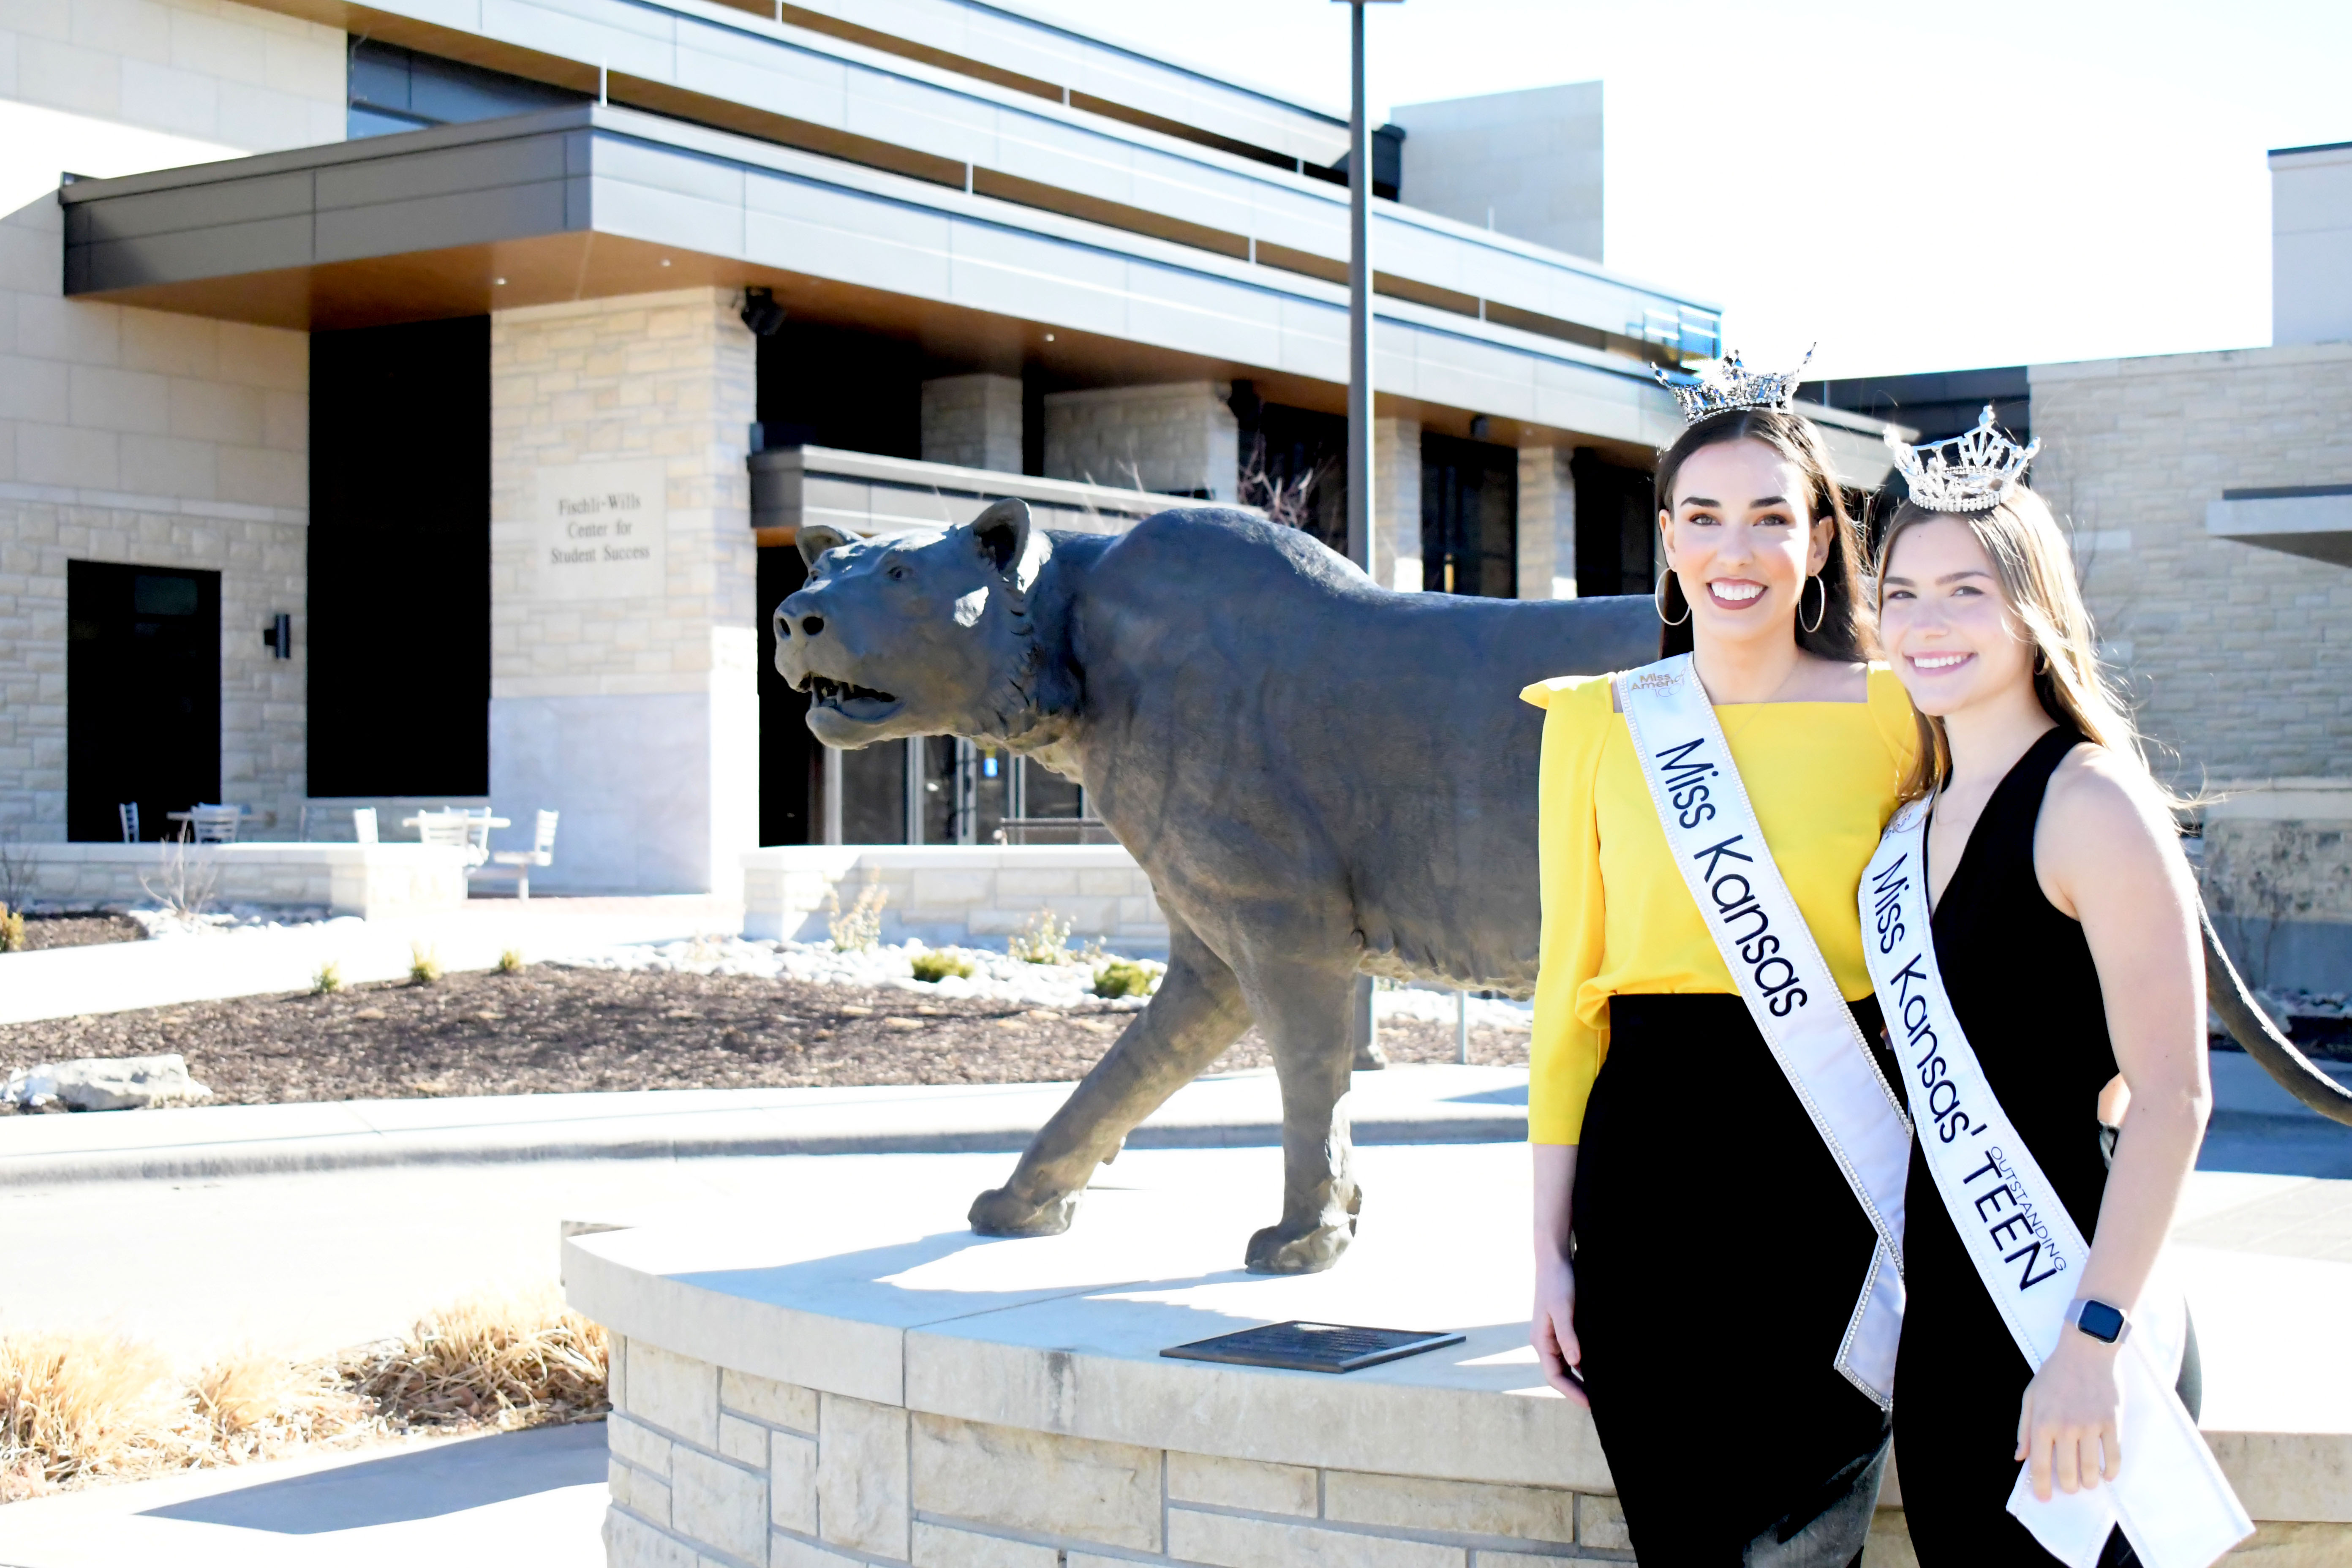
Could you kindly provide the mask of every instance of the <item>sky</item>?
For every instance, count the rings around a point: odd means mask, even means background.
[[[2269,148],[2352,140],[2352,10],[2347,0],[1996,0],[1930,5],[1856,0],[1405,0],[1369,6],[1368,95],[1377,116],[1397,104],[1593,79],[1606,84],[1606,265],[1724,306],[1727,343],[1760,366],[1790,363],[1818,342],[1811,374],[1837,377],[2237,348],[2270,342]],[[1348,100],[1348,6],[1329,0],[1015,0],[1022,9],[1344,113]]]

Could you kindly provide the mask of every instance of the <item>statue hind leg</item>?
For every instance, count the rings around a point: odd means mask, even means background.
[[[1273,1050],[1282,1094],[1285,1180],[1281,1223],[1255,1233],[1244,1255],[1251,1272],[1282,1274],[1317,1272],[1332,1267],[1353,1238],[1362,1195],[1353,1175],[1349,1122],[1342,1100],[1350,1089],[1354,1056],[1351,972],[1300,964],[1249,974],[1246,987]]]
[[[992,1236],[1048,1236],[1066,1229],[1095,1168],[1114,1156],[1130,1130],[1205,1068],[1246,1030],[1252,1018],[1233,973],[1171,911],[1171,955],[1168,972],[1151,1000],[1032,1142],[1005,1186],[982,1193],[971,1207],[969,1222],[975,1232]]]

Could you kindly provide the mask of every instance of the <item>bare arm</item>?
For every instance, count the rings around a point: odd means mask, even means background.
[[[2034,864],[2044,889],[2057,907],[2080,921],[2099,975],[2109,1033],[2129,1102],[2078,1296],[2133,1310],[2162,1247],[2200,1146],[2210,1102],[2205,1037],[2205,994],[2195,889],[2170,818],[2124,763],[2095,747],[2072,752],[2053,777],[2036,835]],[[2114,1350],[2071,1330],[2029,1389],[2021,1418],[2021,1458],[2032,1458],[2037,1492],[2115,1479],[2121,1458],[2115,1441]]]
[[[1581,1359],[1573,1326],[1574,1279],[1570,1253],[1571,1206],[1578,1152],[1576,1144],[1531,1144],[1533,1170],[1533,1235],[1536,1268],[1536,1292],[1530,1336],[1548,1383],[1579,1405],[1590,1404],[1573,1371]]]

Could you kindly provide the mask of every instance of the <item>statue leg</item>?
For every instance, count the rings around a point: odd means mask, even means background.
[[[1252,1018],[1232,971],[1171,913],[1170,966],[1152,999],[1032,1142],[1006,1186],[981,1194],[968,1215],[973,1231],[991,1236],[1048,1236],[1066,1229],[1093,1171],[1116,1154],[1129,1131],[1211,1064],[1247,1029]]]
[[[1349,1092],[1355,1053],[1352,1022],[1352,973],[1312,969],[1286,969],[1252,976],[1248,987],[1274,1055],[1282,1094],[1285,1186],[1282,1221],[1253,1235],[1244,1257],[1252,1272],[1279,1274],[1317,1272],[1332,1267],[1352,1239],[1362,1194],[1353,1177],[1349,1124],[1342,1099]]]

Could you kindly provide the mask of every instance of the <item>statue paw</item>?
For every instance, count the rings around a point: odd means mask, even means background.
[[[1323,1271],[1332,1267],[1346,1250],[1356,1230],[1353,1217],[1342,1223],[1323,1224],[1302,1231],[1285,1226],[1269,1226],[1254,1234],[1244,1257],[1248,1272],[1265,1274],[1301,1274]]]
[[[997,1237],[1038,1237],[1062,1234],[1069,1227],[1082,1194],[1076,1191],[1037,1199],[1028,1198],[1008,1186],[985,1192],[975,1200],[967,1217],[971,1229],[979,1235]]]

